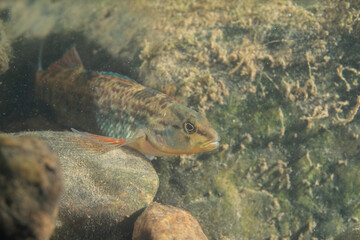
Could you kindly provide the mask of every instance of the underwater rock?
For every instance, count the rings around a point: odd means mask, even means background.
[[[142,154],[123,148],[115,148],[102,145],[71,132],[62,132],[41,131],[37,132],[23,132],[16,135],[28,135],[35,136],[44,141],[58,154],[64,181],[64,190],[59,205],[59,221],[54,235],[56,239],[128,239],[131,235],[134,220],[128,217],[148,205],[153,199],[158,187],[158,177],[150,162]]]
[[[4,134],[0,134],[0,235],[0,239],[37,239],[45,240],[50,238],[55,226],[55,221],[58,210],[58,200],[62,186],[61,185],[61,176],[58,161],[55,153],[48,148],[44,143],[34,137],[26,136],[17,138]]]
[[[194,217],[188,212],[179,208],[167,205],[162,205],[156,202],[149,205],[137,220],[135,224],[133,236],[132,240],[141,240],[146,239],[150,240],[171,239],[178,239],[201,240],[207,240],[207,238],[203,232],[200,225]]]
[[[350,228],[343,233],[334,238],[336,239],[334,240],[345,240],[360,239],[360,224],[358,224]]]

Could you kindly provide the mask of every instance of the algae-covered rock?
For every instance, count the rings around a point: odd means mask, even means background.
[[[203,232],[199,224],[193,216],[188,212],[184,210],[172,206],[164,205],[154,202],[146,208],[144,212],[140,215],[136,221],[132,238],[134,240],[142,240],[146,239],[150,240],[173,239],[205,240],[207,240],[207,238]]]
[[[180,166],[173,162],[167,173],[161,165],[167,165],[167,162],[159,162],[155,163],[155,167],[162,170],[160,177],[163,183],[156,196],[156,201],[162,201],[163,203],[176,205],[187,209],[198,220],[209,239],[220,239],[226,237],[229,239],[261,239],[265,236],[277,235],[277,226],[284,221],[279,199],[267,191],[259,191],[247,188],[239,187],[231,179],[236,180],[241,177],[242,172],[234,172],[234,168],[226,167],[213,161],[214,157],[208,157],[200,166],[195,162],[185,162]],[[246,180],[242,178],[243,185],[246,185]],[[222,222],[232,224],[225,224],[221,225]]]
[[[10,26],[8,33],[10,39],[15,40],[22,37],[29,39],[43,39],[52,34],[58,34],[65,35],[71,32],[79,32],[85,35],[85,41],[91,40],[109,51],[112,56],[118,56],[132,62],[140,50],[143,43],[143,37],[147,30],[148,24],[154,17],[141,7],[141,3],[130,1],[94,1],[90,2],[86,1],[74,1],[63,0],[54,2],[45,0],[31,1],[26,0],[14,2],[10,0],[0,2],[0,10],[9,14],[6,25]],[[78,45],[86,44],[83,39]],[[76,39],[71,40],[76,42]]]
[[[358,224],[354,226],[346,230],[346,231],[335,237],[335,240],[351,240],[360,239],[360,224]]]
[[[12,49],[10,45],[11,44],[10,40],[7,36],[7,34],[5,30],[5,25],[1,19],[0,20],[0,75],[2,75],[9,69],[9,65],[10,59],[12,55]],[[0,78],[0,111],[3,116],[4,114],[4,109],[6,109],[6,106],[9,100],[10,99],[6,98],[8,90],[6,86],[6,81]],[[0,121],[1,123],[1,118]]]
[[[0,21],[0,75],[8,70],[11,53],[10,41],[7,36],[5,32],[5,26],[1,20]]]
[[[59,219],[55,233],[55,239],[127,239],[131,235],[133,219],[129,217],[152,202],[158,187],[158,177],[150,162],[141,154],[122,148],[110,148],[94,142],[74,133],[68,132],[56,132],[45,131],[41,132],[23,132],[15,135],[26,136],[35,136],[47,143],[58,155],[63,175],[64,188],[59,205]]]
[[[27,239],[44,240],[49,239],[53,232],[58,211],[58,201],[62,187],[61,180],[60,167],[55,153],[45,144],[34,137],[28,136],[15,137],[8,135],[0,134],[0,239]]]

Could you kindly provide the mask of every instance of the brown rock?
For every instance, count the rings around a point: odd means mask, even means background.
[[[207,238],[203,232],[199,224],[195,218],[188,212],[184,210],[172,206],[164,205],[154,202],[148,207],[146,209],[136,221],[133,234],[133,240],[164,240],[168,239],[177,240],[183,239],[194,240],[207,240]]]
[[[37,239],[42,240],[49,239],[53,231],[57,214],[57,202],[61,188],[61,181],[59,167],[56,155],[41,141],[33,137],[14,137],[3,134],[0,134],[0,239]]]

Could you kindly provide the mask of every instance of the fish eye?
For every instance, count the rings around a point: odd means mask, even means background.
[[[185,123],[184,121],[183,127],[184,131],[188,134],[192,134],[196,132],[196,125],[190,122],[191,121],[186,121]]]

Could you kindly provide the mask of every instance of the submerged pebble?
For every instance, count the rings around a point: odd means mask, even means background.
[[[28,136],[20,137],[15,137],[3,134],[0,134],[0,239],[35,239],[44,240],[49,239],[54,229],[56,216],[58,211],[58,200],[61,189],[61,182],[60,171],[56,154],[52,151],[41,141],[33,137]]]
[[[162,205],[156,202],[154,202],[148,207],[146,209],[136,221],[132,240],[141,240],[146,239],[151,240],[174,239],[203,240],[207,240],[207,238],[203,232],[200,225],[194,217],[188,212],[179,208],[167,205]]]

